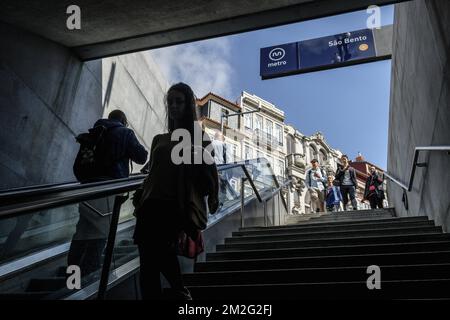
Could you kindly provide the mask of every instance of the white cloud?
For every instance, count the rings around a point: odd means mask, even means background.
[[[150,52],[157,65],[159,65],[163,73],[171,84],[179,82],[183,82],[191,86],[198,98],[205,96],[208,92],[212,92],[230,100],[235,98],[231,97],[232,91],[232,82],[233,69],[230,61],[231,59],[230,40],[225,38],[220,38],[202,41],[154,50]]]

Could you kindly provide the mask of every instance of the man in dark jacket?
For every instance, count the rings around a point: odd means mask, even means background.
[[[68,265],[75,265],[79,266],[83,277],[99,271],[101,265],[103,252],[109,232],[110,222],[110,214],[113,208],[114,196],[90,200],[79,204],[79,220],[71,244],[68,256]],[[125,178],[129,176],[130,172],[129,168],[130,160],[140,164],[144,164],[147,158],[147,152],[144,147],[140,144],[132,130],[127,128],[128,125],[126,115],[120,110],[114,110],[109,114],[108,119],[100,119],[93,126],[104,126],[106,129],[103,140],[96,151],[99,157],[101,163],[97,178],[91,181],[96,181]]]
[[[344,210],[345,210],[349,200],[349,195],[353,208],[353,210],[357,210],[357,202],[355,196],[356,191],[357,187],[357,182],[356,173],[355,169],[349,166],[349,160],[347,155],[341,155],[341,167],[339,165],[335,175],[335,179],[339,181],[340,189],[343,199]]]
[[[145,149],[139,142],[131,129],[127,128],[128,124],[125,114],[119,110],[114,110],[109,114],[108,119],[99,119],[94,125],[94,127],[103,126],[107,129],[105,135],[103,143],[100,147],[101,153],[103,155],[104,169],[101,174],[107,178],[114,179],[129,177],[129,168],[130,160],[139,164],[144,164],[147,158],[148,153]]]

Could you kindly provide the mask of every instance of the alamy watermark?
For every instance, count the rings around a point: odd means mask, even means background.
[[[71,5],[67,7],[66,12],[66,13],[71,15],[66,19],[66,25],[69,30],[80,30],[81,28],[81,10],[79,6],[75,5]]]
[[[367,18],[366,25],[368,29],[380,29],[381,27],[381,8],[375,5],[372,5],[368,7],[366,11],[370,16]]]
[[[366,273],[370,275],[366,282],[368,290],[379,289],[381,289],[381,270],[379,266],[375,265],[370,265],[372,266],[367,267]]]
[[[66,287],[70,290],[72,290],[77,289],[77,290],[81,289],[81,270],[79,266],[77,265],[69,265],[66,270],[66,273],[69,274],[66,281]]]
[[[208,134],[202,130],[201,126],[197,120],[194,125],[193,140],[191,133],[185,129],[176,129],[171,134],[171,141],[176,141],[178,142],[173,148],[171,152],[171,160],[175,165],[184,164],[214,164],[213,151],[213,146],[210,138]],[[273,136],[266,132],[257,132],[253,131],[250,135],[250,139],[257,147],[259,153],[255,156],[251,156],[252,159],[262,157],[268,154],[272,157],[284,159],[281,147],[278,140]],[[227,138],[236,143],[240,144],[244,149],[243,136],[241,135],[233,134],[232,129],[226,134]],[[235,159],[236,160],[230,163],[235,163],[239,160]],[[206,145],[206,147],[201,146]],[[226,151],[230,152],[231,150]]]

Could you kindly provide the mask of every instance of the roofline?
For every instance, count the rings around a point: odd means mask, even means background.
[[[201,102],[205,100],[214,100],[214,98],[219,100],[224,103],[237,109],[240,110],[242,109],[239,105],[228,100],[212,92],[210,92],[203,97],[199,99],[196,100],[200,102]]]

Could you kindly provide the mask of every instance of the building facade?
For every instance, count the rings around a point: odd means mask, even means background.
[[[324,138],[323,134],[319,132],[310,136],[306,136],[290,125],[287,125],[285,129],[286,135],[286,173],[287,177],[291,178],[292,182],[289,188],[289,194],[286,198],[289,200],[290,214],[299,214],[310,213],[310,201],[305,182],[307,170],[311,168],[311,159],[317,159],[322,168],[326,171],[327,175],[332,175],[336,172],[339,159],[342,154],[339,150],[331,148]]]
[[[227,149],[227,162],[236,162],[241,160],[242,148],[242,141],[244,137],[241,133],[242,116],[240,115],[241,107],[237,104],[227,100],[224,98],[210,92],[202,98],[197,100],[197,107],[199,108],[200,122],[201,120],[203,130],[208,134],[211,140],[214,139],[215,133],[218,131],[223,131],[225,142]]]
[[[197,100],[198,109],[203,128],[212,140],[218,130],[223,132],[228,153],[227,162],[234,162],[244,160],[260,158],[266,158],[270,164],[274,174],[280,183],[288,178],[293,180],[283,194],[288,205],[290,214],[303,214],[311,212],[309,195],[305,183],[307,170],[311,168],[311,159],[317,159],[327,175],[334,175],[340,163],[340,159],[343,153],[339,150],[332,148],[327,142],[323,134],[318,132],[310,136],[306,136],[294,127],[284,123],[285,116],[283,111],[271,103],[257,96],[244,91],[239,98],[238,102],[234,103],[213,93],[209,93],[202,98]],[[357,170],[358,189],[356,195],[359,209],[370,209],[369,203],[363,201],[365,183],[369,173],[369,167],[374,165],[358,157],[349,164]],[[238,187],[237,181],[232,181],[233,186]],[[375,166],[379,172],[383,172],[379,167]]]
[[[242,159],[266,158],[270,164],[278,181],[284,181],[285,177],[285,167],[286,149],[284,125],[284,112],[273,104],[257,96],[243,91],[238,102],[243,112],[255,112],[253,113],[244,114],[243,119],[244,120],[241,126],[241,132],[244,137],[242,149]]]

